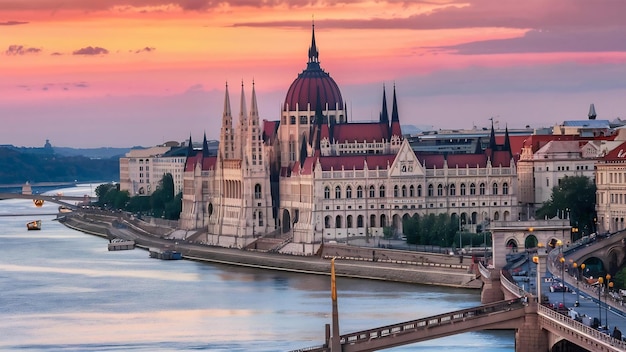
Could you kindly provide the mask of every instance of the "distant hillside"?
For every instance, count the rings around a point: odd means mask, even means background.
[[[112,148],[108,147],[94,148],[81,148],[59,147],[53,147],[54,153],[60,156],[84,156],[90,158],[106,159],[115,157],[116,158],[122,157],[132,149],[130,148]]]
[[[47,182],[64,182],[77,180],[81,182],[86,181],[99,181],[103,180],[112,181],[119,180],[119,157],[98,158],[94,156],[75,155],[71,156],[64,156],[52,151],[51,148],[18,148],[11,146],[0,146],[0,184],[19,184],[28,181],[32,183]],[[115,148],[101,148],[105,149],[117,149]]]

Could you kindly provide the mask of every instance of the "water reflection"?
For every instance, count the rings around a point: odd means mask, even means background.
[[[148,258],[147,251],[140,249],[108,253],[105,239],[73,231],[54,221],[52,216],[41,216],[45,227],[36,234],[26,231],[25,222],[30,217],[0,217],[0,285],[3,289],[0,350],[7,351],[178,351],[191,350],[232,351],[283,351],[321,344],[324,338],[324,327],[331,319],[330,280],[328,276],[277,272],[185,261],[161,261]],[[478,305],[480,292],[437,287],[339,278],[337,282],[341,331],[347,332],[384,325]],[[395,348],[389,351],[514,351],[513,332],[479,332]],[[29,212],[35,209],[30,200],[0,201],[0,213],[21,209]]]

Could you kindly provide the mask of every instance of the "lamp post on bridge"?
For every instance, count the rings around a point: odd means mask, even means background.
[[[565,306],[565,291],[567,286],[565,284],[564,269],[565,263],[565,259],[562,255],[559,259],[559,260],[561,267],[561,283],[562,287],[561,289],[563,297],[562,302],[563,302],[563,306]]]
[[[605,325],[608,330],[608,299],[607,294],[609,290],[609,288],[613,288],[613,282],[609,281],[611,280],[611,275],[607,273],[604,280],[605,286],[604,294],[605,300]]]
[[[580,303],[580,299],[579,282],[581,280],[582,272],[585,268],[585,264],[584,263],[579,266],[575,261],[572,265],[572,266],[576,271],[576,287],[577,299],[574,305],[576,307],[578,307]]]
[[[601,317],[602,317],[601,310],[601,294],[604,281],[603,277],[598,277],[597,284],[598,282],[598,299],[599,315],[598,320],[599,318],[599,325],[602,326],[602,322]]]

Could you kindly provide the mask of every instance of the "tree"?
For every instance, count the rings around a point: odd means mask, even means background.
[[[613,277],[613,279],[615,283],[617,289],[621,289],[626,288],[626,268],[621,268]]]
[[[595,224],[596,214],[595,210],[596,198],[596,188],[595,183],[585,176],[567,176],[560,180],[558,186],[553,187],[550,200],[544,203],[541,208],[537,210],[536,214],[538,218],[552,218],[557,216],[561,218],[569,217],[570,221],[570,225],[578,229],[577,236],[585,236],[595,231]],[[571,240],[576,240],[579,238],[574,238]]]

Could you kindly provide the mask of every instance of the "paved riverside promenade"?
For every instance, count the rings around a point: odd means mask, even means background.
[[[99,212],[76,212],[65,217],[62,222],[69,227],[87,233],[107,238],[122,238],[134,240],[140,248],[167,248],[180,251],[185,259],[267,269],[326,275],[330,275],[330,260],[323,253],[325,249],[331,253],[334,246],[340,249],[351,248],[358,249],[358,246],[334,245],[324,244],[321,256],[302,256],[209,246],[179,239],[168,238],[167,234],[176,230],[172,228],[158,228],[161,234],[154,234],[155,226],[142,226],[143,222],[131,221],[123,213]],[[426,264],[406,261],[402,256],[407,252],[389,249],[375,248],[378,257],[384,254],[388,259],[397,256],[403,259],[383,261],[363,260],[363,258],[344,258],[335,262],[336,276],[368,279],[475,289],[481,289],[482,283],[471,270],[470,260],[468,257],[465,266],[440,264],[436,262],[450,261],[450,257],[437,254],[419,253],[424,256],[432,256],[432,260]],[[371,248],[366,249],[371,252]]]

